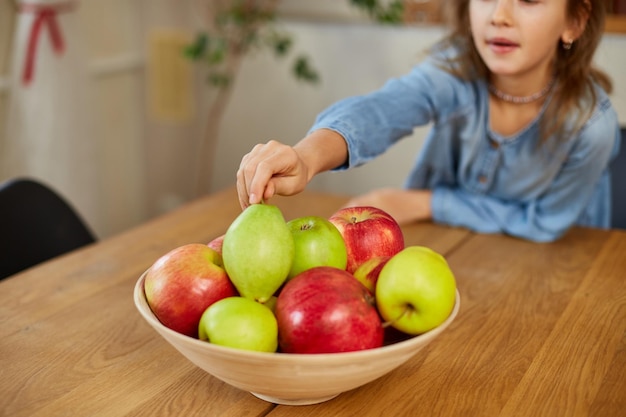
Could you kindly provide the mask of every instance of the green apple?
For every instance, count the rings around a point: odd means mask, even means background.
[[[330,266],[345,270],[347,263],[347,250],[342,236],[336,226],[327,219],[316,216],[307,216],[290,220],[287,224],[292,234],[294,240],[295,250],[293,262],[288,277],[289,280],[304,271],[319,266]]]
[[[419,246],[409,246],[390,258],[380,272],[376,285],[375,296],[378,309],[383,319],[396,329],[411,335],[421,334],[438,326],[446,320],[452,311],[455,303],[456,293],[456,283],[455,278],[448,264],[443,256],[427,247]]]
[[[356,279],[360,282],[373,294],[375,294],[376,283],[381,270],[391,257],[389,256],[378,256],[369,259],[357,267],[353,274]]]
[[[238,296],[223,299],[211,305],[201,316],[198,329],[199,339],[215,344],[240,349],[264,352],[275,352],[277,348],[277,335],[278,331],[276,318],[271,310],[263,304],[250,299]]]
[[[265,306],[273,312],[275,312],[275,307],[277,299],[277,296],[273,295],[266,301],[262,303]]]
[[[216,237],[210,241],[207,245],[209,247],[214,250],[221,255],[222,255],[222,249],[224,237],[225,235],[223,234]]]

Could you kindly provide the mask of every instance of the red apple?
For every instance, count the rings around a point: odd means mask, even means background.
[[[158,259],[148,270],[145,278],[144,289],[149,306],[157,317],[165,326],[178,332],[193,337],[198,337],[198,325],[203,312],[216,301],[226,297],[238,295],[236,290],[223,267],[220,254],[204,244],[194,243],[181,246],[172,250]]]
[[[391,257],[389,256],[376,256],[378,257],[371,258],[360,265],[353,273],[354,277],[360,282],[373,294],[375,294],[375,289],[379,274],[384,266]]]
[[[338,210],[329,219],[337,228],[343,237],[346,245],[348,260],[346,270],[352,274],[362,263],[372,258],[382,256],[393,256],[404,248],[404,239],[402,231],[399,225],[391,215],[380,209],[368,206],[358,206],[356,207],[346,207]]]
[[[304,271],[287,282],[278,296],[275,309],[278,326],[278,339],[280,350],[286,353],[329,353],[354,351],[379,347],[383,344],[384,332],[381,319],[376,309],[373,298],[366,288],[347,272],[338,268],[326,266],[318,266]]]
[[[207,245],[209,248],[213,249],[218,253],[219,253],[221,257],[222,253],[222,250],[223,242],[225,234],[223,234],[219,236],[210,241]]]

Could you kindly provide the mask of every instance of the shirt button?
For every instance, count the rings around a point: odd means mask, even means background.
[[[484,184],[487,182],[487,176],[483,175],[479,176],[478,179],[479,183]]]
[[[496,150],[499,149],[500,145],[499,143],[493,140],[490,141],[491,148]]]

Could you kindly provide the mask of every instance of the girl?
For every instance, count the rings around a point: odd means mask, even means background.
[[[432,49],[428,58],[403,77],[389,81],[379,90],[366,95],[342,100],[321,113],[307,136],[292,147],[273,141],[255,146],[242,160],[237,175],[237,188],[242,207],[268,199],[275,194],[292,195],[302,191],[313,176],[323,171],[347,169],[369,161],[412,132],[414,127],[432,123],[432,128],[403,189],[381,189],[352,199],[348,205],[372,205],[387,211],[401,224],[423,220],[464,227],[483,233],[503,233],[536,241],[551,241],[563,235],[572,225],[608,227],[610,219],[610,181],[607,166],[618,150],[619,125],[616,114],[607,96],[611,89],[610,79],[592,66],[592,59],[604,28],[603,0],[454,0],[450,2],[452,32]]]

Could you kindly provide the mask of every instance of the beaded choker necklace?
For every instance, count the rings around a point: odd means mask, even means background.
[[[504,101],[516,104],[526,104],[540,99],[544,97],[551,89],[554,84],[554,79],[552,79],[547,86],[540,91],[528,96],[514,96],[503,92],[497,89],[493,84],[489,84],[489,91],[493,94],[498,98]]]

